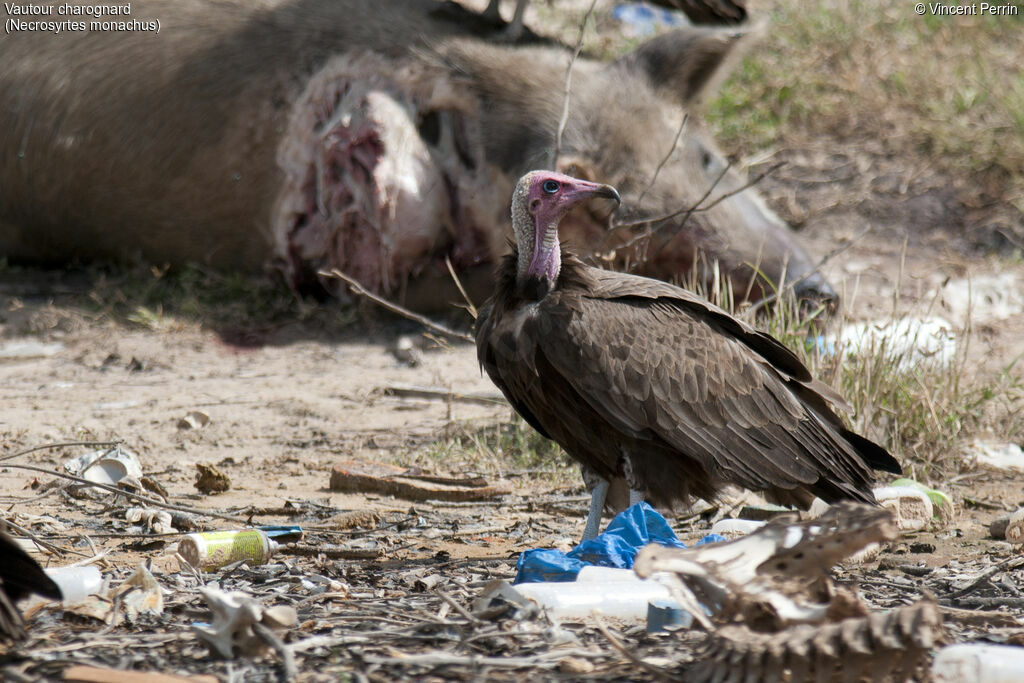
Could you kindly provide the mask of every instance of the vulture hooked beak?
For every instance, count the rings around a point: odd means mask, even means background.
[[[612,185],[594,183],[583,181],[577,181],[577,185],[574,192],[569,195],[573,204],[586,199],[596,197],[614,201],[614,207],[607,211],[606,218],[609,218],[621,205],[621,198],[617,190]]]
[[[614,187],[604,184],[599,184],[582,181],[577,181],[577,188],[575,194],[584,197],[589,196],[602,197],[613,200],[617,206],[621,205],[621,198],[618,192]]]

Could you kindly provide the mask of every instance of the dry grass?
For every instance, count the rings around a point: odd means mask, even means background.
[[[984,190],[987,201],[1007,201],[1024,211],[1024,73],[1021,69],[1021,34],[1024,29],[1024,9],[1015,17],[920,17],[913,13],[913,4],[871,0],[844,2],[837,0],[780,0],[767,10],[767,34],[723,88],[707,114],[722,144],[744,153],[779,145],[798,147],[810,139],[833,138],[839,143],[871,141],[881,143],[880,153],[920,161]]]
[[[915,349],[913,338],[874,336],[856,347],[846,346],[838,333],[819,335],[815,328],[816,316],[803,312],[785,299],[754,323],[773,334],[798,354],[816,377],[836,388],[854,409],[845,418],[854,430],[885,446],[903,464],[906,474],[925,482],[935,482],[959,473],[971,464],[963,457],[968,442],[993,435],[998,439],[1024,431],[1024,385],[1014,372],[1016,359],[996,372],[981,371],[969,360],[973,330],[969,321],[954,333],[957,350],[948,361],[924,358]],[[909,308],[898,307],[896,295],[887,322],[894,325],[909,319],[926,318],[931,314],[929,302],[922,301]],[[853,323],[844,310],[829,326],[835,332]]]

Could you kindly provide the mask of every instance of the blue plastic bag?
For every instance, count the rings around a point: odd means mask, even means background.
[[[651,543],[680,548],[686,547],[677,537],[663,516],[645,502],[639,502],[615,516],[604,533],[580,544],[567,554],[553,549],[534,549],[523,552],[517,564],[517,576],[514,583],[574,581],[581,568],[590,565],[627,569],[632,568],[635,557],[641,548]],[[698,545],[726,540],[722,536],[711,534],[699,540]]]

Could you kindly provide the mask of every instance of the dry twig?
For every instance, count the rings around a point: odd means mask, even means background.
[[[61,472],[29,465],[15,464],[9,464],[5,467],[38,472],[63,478],[86,486],[98,488],[157,507],[209,517],[217,518],[242,524],[248,524],[245,519],[238,517],[192,507],[173,504],[154,498],[129,491],[110,485],[92,481]]]
[[[582,50],[583,40],[585,33],[586,25],[596,6],[596,0],[592,0],[590,5],[581,22],[575,47],[567,68],[563,96],[563,107],[556,131],[554,145],[549,165],[549,169],[556,170],[558,159],[561,153],[562,139],[569,115],[572,74],[577,60]]]
[[[346,274],[336,269],[318,272],[319,276],[339,279],[346,283],[354,294],[361,296],[392,312],[412,320],[437,333],[462,341],[471,343],[475,341],[471,335],[454,330],[413,312],[399,305],[389,301],[369,291],[358,281]]]

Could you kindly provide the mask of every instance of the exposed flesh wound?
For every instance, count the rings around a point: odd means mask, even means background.
[[[492,260],[490,236],[498,229],[498,218],[478,168],[480,150],[467,149],[467,132],[456,127],[467,118],[457,116],[460,101],[447,95],[444,82],[431,85],[424,74],[414,74],[374,54],[335,59],[313,77],[294,108],[289,128],[279,148],[278,161],[287,179],[277,201],[272,228],[276,261],[290,283],[299,288],[316,280],[316,272],[337,267],[373,290],[388,293],[400,290],[406,279],[431,266],[442,268],[447,255],[457,268]],[[435,116],[441,128],[433,145],[424,140],[417,124],[428,111],[448,106]]]

